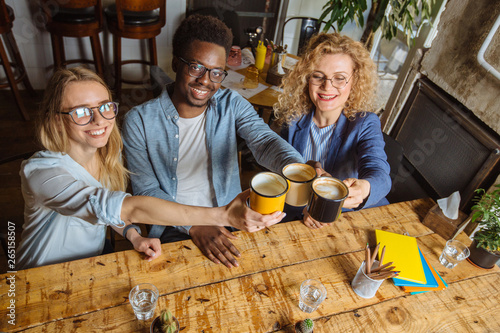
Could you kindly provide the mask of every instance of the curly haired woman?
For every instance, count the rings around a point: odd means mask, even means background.
[[[282,126],[281,135],[301,153],[305,159],[314,162],[319,174],[332,176],[342,180],[349,187],[349,195],[344,204],[344,208],[357,210],[363,208],[379,206],[389,203],[385,198],[391,187],[390,169],[384,149],[384,141],[379,118],[372,110],[377,81],[376,67],[364,46],[348,37],[336,33],[330,34],[321,33],[311,38],[303,56],[282,83],[283,92],[274,108],[277,124]],[[318,228],[325,225],[313,220],[305,211],[304,222],[309,228]]]

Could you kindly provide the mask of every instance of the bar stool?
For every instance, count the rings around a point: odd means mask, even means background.
[[[0,57],[2,65],[6,74],[8,83],[6,84],[0,84],[0,88],[5,88],[10,87],[15,99],[17,105],[25,121],[26,120],[30,120],[19,92],[17,85],[22,81],[25,87],[30,93],[33,96],[35,92],[30,82],[22,59],[12,32],[13,22],[15,18],[14,13],[11,7],[6,5],[4,0],[0,0],[0,33],[2,37],[0,40]],[[7,49],[12,57],[12,64],[10,61],[7,53]],[[17,78],[14,74],[13,68],[17,70]]]
[[[161,29],[165,24],[166,8],[166,0],[116,0],[115,4],[109,6],[105,10],[109,30],[113,34],[114,56],[115,84],[114,90],[118,99],[121,97],[121,82],[133,84],[141,84],[142,81],[123,79],[121,74],[121,70],[122,65],[133,63],[145,64],[151,66],[156,66],[158,62],[157,57],[156,41],[155,37],[161,33]],[[149,61],[145,60],[130,60],[122,61],[121,52],[121,38],[138,39],[147,39],[149,47]]]
[[[104,70],[104,63],[102,50],[99,37],[99,33],[103,30],[102,26],[103,18],[101,0],[42,0],[42,7],[47,19],[46,28],[50,32],[52,44],[55,69],[62,67],[72,63],[93,63],[98,74],[103,78]],[[76,38],[89,37],[91,44],[93,56],[94,60],[80,59],[66,60],[64,48],[63,37],[72,37]]]

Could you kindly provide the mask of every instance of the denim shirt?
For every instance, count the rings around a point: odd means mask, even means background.
[[[17,269],[23,269],[95,256],[101,254],[104,246],[107,225],[122,227],[126,224],[120,218],[123,199],[130,194],[118,191],[112,191],[106,188],[79,164],[66,154],[48,151],[41,151],[32,156],[29,160],[23,162],[20,173],[22,194],[25,202],[24,214],[25,218],[21,240],[17,253]]]
[[[349,120],[342,112],[334,128],[333,138],[326,159],[322,165],[324,170],[340,180],[351,178],[365,179],[370,182],[371,188],[370,193],[366,201],[358,209],[385,205],[389,203],[385,197],[391,189],[390,168],[384,148],[385,144],[381,128],[380,120],[376,114],[369,112],[356,113],[354,119]],[[282,130],[281,135],[302,154],[306,148],[310,127],[313,121],[314,109],[312,111]]]
[[[258,163],[266,168],[278,173],[288,163],[303,162],[302,156],[290,145],[278,135],[262,120],[249,102],[236,92],[226,89],[219,89],[210,100],[207,108],[206,131],[207,150],[209,155],[209,171],[216,198],[215,206],[223,206],[233,200],[241,191],[238,158],[237,135],[244,140]],[[123,128],[124,149],[128,168],[131,172],[133,194],[151,196],[171,201],[176,201],[177,185],[177,169],[179,149],[179,132],[178,125],[179,115],[168,94],[169,86],[160,96],[130,110],[125,117]],[[149,237],[159,237],[165,227],[156,226],[151,229]],[[189,228],[177,227],[188,234]]]

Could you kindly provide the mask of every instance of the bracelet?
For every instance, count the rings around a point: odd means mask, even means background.
[[[132,224],[130,224],[126,226],[123,231],[123,236],[126,240],[127,239],[126,235],[128,230],[131,228],[135,229],[138,233],[140,235],[142,235],[141,230],[139,226]]]

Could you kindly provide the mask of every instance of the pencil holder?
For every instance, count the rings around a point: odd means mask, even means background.
[[[351,284],[354,291],[357,295],[363,298],[370,298],[374,297],[377,291],[384,280],[376,280],[372,279],[366,275],[365,270],[365,261],[363,261],[354,278]],[[372,268],[378,267],[379,261],[375,260]]]

